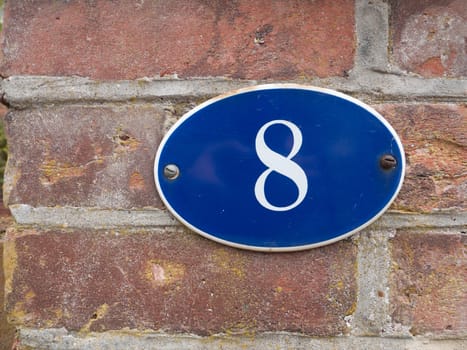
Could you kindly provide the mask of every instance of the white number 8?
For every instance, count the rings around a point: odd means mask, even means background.
[[[300,129],[294,124],[285,120],[273,120],[263,125],[259,130],[256,136],[255,146],[257,154],[262,163],[269,167],[259,177],[256,182],[254,190],[257,201],[265,208],[274,211],[288,211],[298,206],[305,198],[308,188],[308,184],[306,174],[300,166],[291,160],[298,152],[302,144],[302,135]],[[265,192],[265,184],[267,177],[274,171],[292,180],[298,189],[298,195],[296,199],[292,204],[285,206],[276,206],[270,203],[266,197]],[[277,124],[282,124],[289,128],[292,133],[293,139],[292,149],[286,157],[270,149],[266,144],[264,138],[264,134],[269,127]]]

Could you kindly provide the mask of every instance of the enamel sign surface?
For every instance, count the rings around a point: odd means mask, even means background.
[[[325,245],[347,237],[370,224],[387,209],[398,193],[403,181],[405,166],[403,147],[396,133],[386,120],[374,110],[356,99],[334,91],[297,85],[278,84],[258,86],[237,91],[205,102],[182,117],[165,136],[157,152],[154,166],[156,186],[164,203],[176,218],[191,229],[206,237],[231,246],[259,251],[294,251]]]

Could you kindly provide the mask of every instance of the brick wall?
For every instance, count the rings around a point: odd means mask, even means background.
[[[4,301],[8,327],[16,327],[15,349],[177,349],[295,348],[300,349],[460,349],[467,346],[466,174],[467,164],[466,54],[465,47],[467,8],[462,0],[217,1],[74,0],[70,1],[10,0],[5,5],[1,67],[3,102],[10,108],[5,120],[9,143],[9,158],[3,196],[15,219],[1,242],[3,249]],[[266,82],[289,82],[326,87],[345,92],[375,107],[394,127],[404,143],[408,163],[405,184],[390,210],[373,225],[349,239],[329,246],[296,253],[265,254],[232,249],[207,240],[183,228],[166,212],[155,190],[152,169],[156,148],[170,125],[190,109],[208,98],[234,89]]]

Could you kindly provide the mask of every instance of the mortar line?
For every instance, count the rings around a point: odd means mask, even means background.
[[[21,345],[40,350],[44,349],[53,350],[58,349],[80,350],[110,348],[117,350],[142,348],[150,350],[154,349],[169,350],[181,349],[204,350],[212,350],[217,349],[232,350],[242,348],[267,349],[287,349],[306,350],[310,349],[331,350],[364,349],[378,349],[382,350],[403,349],[431,350],[436,349],[454,350],[462,348],[463,344],[467,347],[467,340],[457,339],[442,339],[436,340],[428,337],[400,338],[358,337],[353,336],[337,337],[312,337],[300,334],[284,332],[269,332],[256,334],[252,336],[245,335],[231,336],[224,334],[219,334],[203,337],[192,334],[167,334],[155,331],[139,331],[135,330],[117,331],[108,331],[97,333],[89,333],[83,336],[74,332],[70,332],[63,328],[59,329],[36,329],[21,327],[18,331],[18,337]]]
[[[174,226],[181,227],[180,223],[173,218],[167,210],[145,208],[128,210],[122,209],[106,209],[87,207],[34,207],[24,204],[16,204],[9,207],[18,224],[25,225],[42,225],[52,227],[102,228],[135,227],[139,228],[150,227]],[[461,228],[467,226],[467,212],[445,212],[429,214],[409,214],[389,211],[368,228],[376,230],[407,228]]]
[[[389,8],[386,1],[376,0],[371,2],[366,0],[355,0],[355,30],[357,45],[355,57],[355,66],[353,70],[355,75],[361,75],[362,70],[370,70],[387,74],[389,66],[388,48],[389,44]],[[400,74],[399,70],[394,73]]]
[[[357,274],[357,296],[356,309],[353,315],[347,317],[346,321],[351,330],[351,334],[355,336],[365,336],[411,338],[409,328],[398,325],[395,327],[392,322],[390,314],[390,294],[391,252],[389,240],[396,235],[396,228],[381,230],[370,228],[353,237],[358,246],[357,265],[358,276]]]
[[[113,81],[100,82],[85,78],[67,77],[14,76],[2,81],[0,87],[4,102],[12,108],[23,109],[49,104],[58,105],[71,104],[108,103],[163,102],[191,98],[207,98],[242,88],[260,84],[273,83],[290,83],[312,85],[341,91],[348,94],[363,96],[368,96],[372,99],[381,100],[411,100],[462,101],[467,101],[467,80],[434,78],[435,79],[424,79],[411,76],[400,76],[366,70],[359,69],[354,71],[348,79],[336,77],[323,79],[279,81],[230,80],[221,78],[174,80],[146,79],[142,85],[141,80]]]

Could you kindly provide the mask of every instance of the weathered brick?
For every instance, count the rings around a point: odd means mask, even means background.
[[[467,76],[467,61],[465,37],[467,32],[467,7],[464,0],[391,0],[392,19],[391,23],[392,29],[393,54],[392,59],[402,68],[426,77],[438,77],[442,76],[455,77]]]
[[[391,309],[393,322],[398,323],[410,328],[410,332],[414,335],[431,333],[448,335],[465,334],[467,327],[467,262],[465,251],[467,240],[465,234],[448,234],[444,232],[423,232],[399,231],[392,241],[392,253],[393,265],[391,277]]]
[[[203,334],[224,333],[248,333],[271,331],[288,331],[314,335],[335,335],[348,332],[344,317],[355,309],[356,295],[356,245],[348,240],[318,249],[295,253],[268,254],[236,250],[218,244],[183,230],[142,232],[46,231],[11,229],[8,233],[7,259],[9,263],[7,309],[11,321],[27,327],[65,327],[70,330],[99,331],[127,328],[134,329],[146,329]]]
[[[466,209],[467,181],[466,167],[467,151],[467,109],[466,105],[446,104],[387,104],[376,106],[377,110],[392,124],[401,138],[407,156],[407,172],[402,189],[392,208],[407,211],[428,212],[435,211],[439,209]]]
[[[289,79],[304,76],[341,76],[352,67],[355,47],[354,24],[354,0],[318,1],[299,0],[289,1],[207,1],[203,0],[185,1],[50,1],[34,0],[30,1],[7,1],[5,11],[5,24],[3,54],[2,76],[21,75],[74,75],[87,76],[98,79],[132,79],[145,76],[160,76],[175,74],[181,77],[204,76],[221,76],[252,79]]]
[[[4,297],[4,286],[5,280],[4,282],[3,261],[3,241],[0,237],[0,350],[11,350],[13,342],[15,332],[15,328],[8,322],[6,314],[3,307],[5,302]]]
[[[5,281],[3,257],[4,235],[5,231],[8,226],[12,224],[12,218],[8,214],[0,202],[0,350],[11,350],[15,334],[15,328],[7,322],[7,316],[4,310],[5,300],[4,289],[5,291]]]
[[[5,198],[8,204],[26,203],[35,206],[82,206],[108,208],[161,207],[161,203],[156,193],[153,177],[153,165],[155,153],[163,132],[164,122],[170,120],[171,108],[165,110],[161,105],[145,105],[118,107],[61,107],[11,112],[6,119],[10,158],[6,175]]]

